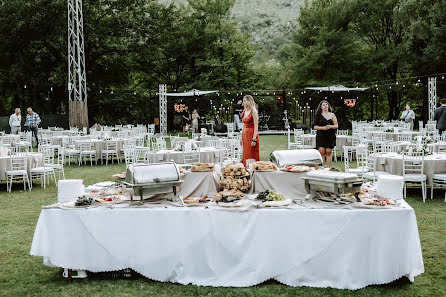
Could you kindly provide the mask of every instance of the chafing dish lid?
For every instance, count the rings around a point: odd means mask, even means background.
[[[178,168],[175,163],[168,162],[168,163],[141,164],[133,164],[128,166],[127,171],[126,177],[128,182],[135,184],[139,184],[158,183],[178,181],[180,177]]]
[[[271,153],[270,160],[274,163],[281,166],[288,165],[318,164],[322,164],[322,158],[319,152],[315,149],[301,149],[297,150],[278,150]]]
[[[323,180],[329,182],[341,183],[354,182],[358,180],[358,176],[356,174],[340,172],[337,172],[325,170],[315,170],[307,173],[306,178],[310,180]]]

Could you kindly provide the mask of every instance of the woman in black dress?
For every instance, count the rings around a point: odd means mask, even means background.
[[[316,146],[322,157],[323,163],[329,168],[331,168],[332,158],[332,150],[336,145],[336,129],[338,128],[338,124],[336,116],[332,112],[331,108],[329,104],[326,100],[322,100],[319,104],[317,108],[314,121],[312,125],[313,129],[317,130],[316,139]]]

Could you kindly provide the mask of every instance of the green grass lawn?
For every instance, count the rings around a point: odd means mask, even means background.
[[[435,192],[434,200],[429,200],[425,203],[422,202],[420,189],[409,190],[407,201],[415,210],[417,217],[425,266],[425,273],[415,278],[415,283],[409,283],[405,278],[387,285],[373,286],[355,291],[310,288],[306,287],[296,288],[286,286],[273,281],[269,281],[257,286],[248,288],[220,288],[188,286],[152,281],[141,277],[134,279],[115,279],[96,275],[69,283],[61,276],[62,269],[43,266],[41,257],[33,257],[29,254],[34,231],[40,212],[41,206],[57,202],[57,188],[53,185],[44,190],[37,184],[32,192],[24,191],[20,184],[15,185],[11,194],[6,193],[6,183],[0,183],[0,296],[165,296],[362,296],[446,296],[446,205],[443,201],[443,192]],[[66,178],[75,179],[83,179],[85,185],[111,179],[111,175],[124,170],[124,164],[106,166],[65,166]],[[267,159],[271,151],[278,149],[286,149],[286,136],[260,136],[261,159]],[[339,168],[343,167],[342,163],[338,162],[334,165]]]

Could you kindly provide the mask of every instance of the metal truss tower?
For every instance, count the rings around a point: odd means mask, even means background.
[[[437,78],[435,77],[429,77],[428,80],[428,101],[429,121],[433,121],[436,108],[437,100],[437,87],[436,89]]]
[[[82,0],[68,0],[68,81],[69,103],[69,115],[70,126],[76,126],[80,128],[88,127],[87,91],[86,84],[85,59],[83,23]]]
[[[163,135],[167,135],[167,88],[165,84],[160,84],[159,87],[159,99],[160,125],[160,133]]]

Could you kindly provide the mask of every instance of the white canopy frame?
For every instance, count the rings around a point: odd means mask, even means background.
[[[333,85],[335,86],[321,87],[305,87],[306,90],[324,91],[331,92],[339,92],[358,91],[364,91],[368,89],[369,88],[358,88],[360,87],[352,88],[346,87],[342,85]]]
[[[214,93],[218,93],[218,90],[207,91],[203,91],[195,89],[186,92],[176,93],[167,93],[167,88],[165,84],[159,84],[159,93],[160,115],[160,133],[163,135],[167,135],[167,97],[192,97],[204,95]]]

